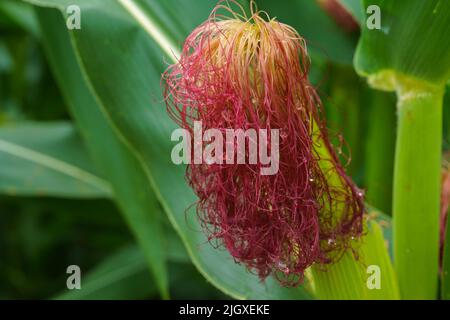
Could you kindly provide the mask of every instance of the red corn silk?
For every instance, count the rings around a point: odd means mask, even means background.
[[[283,285],[296,285],[302,282],[305,269],[315,263],[328,264],[337,260],[350,245],[351,238],[361,235],[361,220],[364,209],[362,194],[345,174],[329,142],[321,113],[321,101],[308,80],[309,60],[305,42],[292,27],[273,20],[263,19],[258,12],[253,12],[251,17],[240,16],[227,7],[218,4],[207,21],[195,29],[186,39],[179,59],[163,75],[164,94],[168,113],[178,125],[193,134],[193,121],[201,121],[203,130],[214,128],[223,132],[227,129],[254,129],[279,129],[279,171],[272,175],[260,175],[261,163],[227,164],[225,149],[223,163],[204,164],[189,164],[186,173],[187,181],[198,197],[196,208],[199,221],[213,246],[225,246],[236,262],[243,264],[262,279],[273,274]],[[228,16],[218,14],[219,9],[228,10]],[[246,161],[250,157],[246,149]]]

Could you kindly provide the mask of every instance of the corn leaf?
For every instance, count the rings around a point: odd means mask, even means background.
[[[154,284],[142,282],[143,286],[149,285],[156,287],[163,297],[168,297],[168,279],[165,254],[162,243],[164,235],[161,229],[159,213],[160,208],[142,169],[139,162],[119,136],[106,117],[89,87],[79,66],[62,16],[56,10],[38,9],[38,14],[40,25],[43,31],[43,41],[51,66],[76,122],[96,163],[111,183],[116,201],[145,255],[148,266],[153,276]]]
[[[83,198],[111,198],[111,189],[108,181],[99,175],[88,155],[84,145],[78,134],[69,122],[56,122],[54,123],[27,123],[17,124],[0,127],[0,193],[12,196],[41,196]]]
[[[0,3],[0,14],[8,20],[24,29],[35,36],[39,36],[39,30],[37,21],[33,11],[32,7],[25,3],[19,1],[13,0],[2,0]]]
[[[372,5],[380,7],[380,29],[369,29],[363,23],[362,35],[357,48],[354,61],[356,69],[360,74],[367,76],[374,86],[390,90],[395,90],[396,82],[403,80],[398,77],[404,76],[429,83],[433,85],[443,85],[450,79],[450,39],[448,35],[450,31],[450,2],[445,0],[429,0],[425,1],[419,0],[400,1],[382,0],[364,0],[362,5],[365,9]],[[374,15],[366,13],[366,18]]]
[[[157,288],[151,280],[149,276],[147,263],[145,255],[140,247],[135,245],[130,245],[121,249],[106,259],[92,270],[83,278],[82,285],[82,290],[66,290],[55,297],[55,299],[62,300],[97,299],[105,300],[128,299],[141,299],[156,296],[158,292]],[[190,261],[188,256],[178,238],[171,232],[168,238],[168,242],[163,246],[167,253],[168,260],[183,265],[183,269],[191,270],[185,266]],[[178,279],[171,278],[171,282],[183,281],[178,275]]]

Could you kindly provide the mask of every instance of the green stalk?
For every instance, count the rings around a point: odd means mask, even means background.
[[[398,277],[402,297],[406,299],[436,299],[438,287],[439,233],[440,190],[443,90],[429,87],[418,87],[416,83],[413,88],[399,90],[398,113],[398,125],[394,172],[393,212],[394,250],[394,262]]]
[[[320,299],[337,300],[362,300],[383,299],[388,300],[400,298],[396,276],[389,257],[381,228],[374,220],[368,223],[368,233],[354,244],[358,247],[358,258],[357,260],[351,252],[346,252],[342,258],[336,263],[327,267],[323,271],[321,266],[316,265],[311,268],[313,279],[312,283],[316,297]],[[372,274],[371,267],[375,266],[379,267],[380,283],[380,288],[375,288],[368,286],[368,281],[370,284]]]

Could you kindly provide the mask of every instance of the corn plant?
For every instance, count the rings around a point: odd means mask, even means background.
[[[271,299],[446,299],[450,297],[450,252],[446,217],[450,200],[448,83],[450,78],[450,2],[443,0],[295,0],[284,2],[269,0],[212,1],[208,0],[10,0],[0,3],[0,31],[9,35],[0,41],[0,77],[7,85],[0,87],[0,208],[21,212],[14,239],[22,238],[30,257],[44,257],[39,242],[51,248],[64,238],[64,230],[75,230],[76,239],[87,237],[105,253],[96,257],[88,256],[86,248],[65,244],[66,251],[84,253],[71,259],[90,267],[81,290],[67,290],[56,282],[45,291],[25,286],[21,281],[25,273],[10,253],[11,266],[0,268],[0,275],[8,285],[0,288],[6,298],[20,296],[18,292],[60,299],[204,298]],[[228,130],[256,130],[259,144],[264,137],[269,157],[278,149],[275,168],[244,152],[236,164],[224,151],[238,149],[235,143],[216,144]],[[33,234],[43,233],[38,213],[40,209],[58,213],[48,239],[33,242]],[[61,218],[69,209],[93,212],[87,218]],[[201,163],[196,150],[201,146],[200,157],[209,152],[208,163]],[[4,225],[16,225],[16,221],[7,214]],[[173,159],[175,150],[184,150],[177,163]],[[196,142],[198,131],[212,133]],[[103,242],[94,236],[102,230],[106,233]],[[67,275],[60,269],[59,283]],[[52,278],[45,272],[38,277]]]

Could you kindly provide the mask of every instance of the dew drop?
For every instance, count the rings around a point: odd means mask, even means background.
[[[288,274],[290,271],[286,264],[282,262],[279,262],[278,265],[279,270],[286,274]]]

